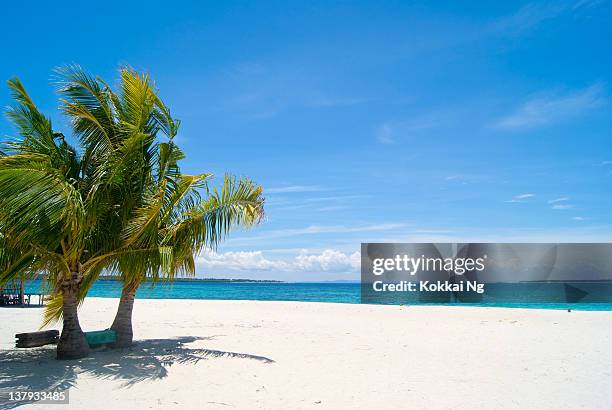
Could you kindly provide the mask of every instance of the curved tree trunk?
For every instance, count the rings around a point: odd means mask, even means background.
[[[61,360],[66,359],[77,359],[89,355],[90,349],[79,323],[77,310],[78,304],[78,293],[80,286],[80,280],[78,272],[73,272],[71,279],[62,286],[63,302],[63,326],[60,338],[57,347],[57,358]]]
[[[116,331],[117,341],[111,346],[115,348],[121,348],[130,346],[133,340],[132,315],[133,307],[137,285],[135,286],[132,284],[124,283],[118,309],[114,320],[110,330]]]

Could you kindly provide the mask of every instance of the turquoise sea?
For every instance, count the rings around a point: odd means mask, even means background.
[[[137,294],[137,298],[160,299],[189,299],[234,300],[287,301],[340,303],[356,304],[361,303],[360,283],[267,283],[221,282],[176,282],[174,283],[158,283],[154,286],[148,283],[141,286]],[[520,308],[560,309],[591,310],[612,310],[612,303],[565,303],[552,301],[547,303],[531,303],[528,299],[524,300],[515,297],[512,301],[489,303],[485,302],[477,303],[444,303],[444,305],[469,306],[482,306]],[[119,297],[121,292],[121,283],[114,281],[98,281],[91,289],[87,296],[114,298]],[[28,292],[39,292],[43,284],[39,281],[32,281],[27,284],[26,288]],[[530,294],[523,283],[510,289],[513,295]],[[412,304],[409,300],[405,304]],[[415,301],[415,304],[423,304]],[[519,290],[518,286],[524,287]]]

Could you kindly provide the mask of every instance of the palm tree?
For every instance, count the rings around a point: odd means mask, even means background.
[[[72,67],[62,71],[63,82],[59,92],[65,97],[64,110],[82,130],[104,130],[103,135],[122,135],[120,127],[124,120],[124,107],[131,106],[132,111],[144,113],[142,122],[145,126],[140,132],[154,137],[160,129],[168,137],[168,141],[157,144],[135,156],[131,161],[138,165],[137,172],[124,177],[132,180],[129,191],[119,193],[127,197],[121,202],[131,204],[122,217],[124,228],[122,232],[123,246],[131,251],[117,256],[107,268],[120,274],[124,284],[116,316],[111,328],[117,332],[117,347],[128,346],[132,341],[132,309],[136,291],[145,278],[171,280],[178,274],[192,275],[196,266],[192,256],[206,247],[212,248],[236,226],[251,227],[263,218],[262,189],[250,180],[226,176],[220,189],[208,190],[208,180],[213,174],[187,175],[181,173],[177,163],[185,156],[174,142],[180,123],[170,115],[170,111],[159,97],[147,77],[128,69],[121,69],[122,93],[118,96],[100,80],[92,80],[80,69]],[[47,310],[48,319],[57,317],[61,310],[56,308]],[[109,110],[116,118],[110,119],[104,114]],[[150,101],[156,109],[150,110],[145,107]],[[125,158],[124,155],[108,155],[115,158]],[[109,172],[118,165],[110,163]],[[112,110],[105,109],[105,104],[113,106]],[[206,195],[203,200],[200,191],[204,191]],[[83,289],[81,297],[85,296],[87,289]],[[98,88],[91,84],[98,81]],[[133,95],[142,96],[138,101]]]
[[[249,227],[260,221],[263,215],[262,188],[247,179],[237,179],[227,175],[220,190],[209,190],[207,183],[212,174],[182,175],[177,163],[185,156],[174,142],[179,125],[157,94],[148,77],[127,68],[121,69],[121,92],[117,95],[101,79],[93,79],[77,66],[60,70],[61,79],[59,91],[63,98],[63,110],[72,120],[74,128],[89,149],[84,157],[108,183],[107,191],[122,204],[117,213],[113,227],[121,227],[119,247],[123,250],[106,260],[105,269],[120,274],[124,284],[116,316],[111,328],[117,332],[117,347],[128,346],[132,341],[132,309],[136,290],[146,278],[171,280],[178,274],[193,274],[195,267],[193,255],[205,247],[213,248],[235,226]],[[63,310],[57,294],[46,310],[46,323],[60,316]],[[99,268],[79,291],[81,301],[101,271]],[[159,143],[156,138],[160,131],[169,141]],[[204,191],[207,195],[203,201],[199,191]],[[118,232],[113,229],[111,236],[116,239]]]
[[[2,261],[10,261],[0,277],[0,284],[27,272],[46,272],[54,288],[54,298],[47,311],[58,311],[64,321],[56,355],[61,359],[84,357],[90,351],[78,320],[77,307],[85,292],[105,268],[112,267],[117,259],[137,258],[133,250],[126,247],[122,234],[126,222],[141,204],[142,194],[147,184],[147,164],[151,162],[157,147],[155,140],[158,132],[169,133],[171,125],[166,121],[167,114],[149,85],[148,78],[123,69],[120,99],[101,80],[92,78],[77,67],[68,67],[59,73],[70,79],[59,89],[64,97],[63,109],[72,119],[72,128],[83,149],[81,154],[65,140],[63,134],[54,131],[50,120],[40,113],[17,78],[8,82],[16,103],[7,113],[21,136],[15,140],[5,143],[0,162],[0,227],[4,240]]]
[[[159,245],[159,251],[138,254],[143,258],[136,260],[131,258],[124,263],[119,259],[120,272],[124,284],[116,316],[111,327],[117,333],[117,341],[114,347],[125,347],[131,345],[133,336],[132,327],[132,311],[136,290],[149,276],[154,282],[160,279],[171,280],[178,274],[192,275],[196,271],[193,256],[206,247],[214,249],[233,227],[250,227],[258,223],[263,218],[263,207],[262,188],[247,179],[238,179],[226,175],[221,189],[206,190],[206,197],[202,199],[197,189],[208,180],[209,175],[194,176],[175,174],[157,187],[157,193],[151,196],[152,201],[140,210],[140,217],[136,217],[127,227],[126,232],[130,249],[152,249]]]
[[[13,260],[2,274],[2,283],[21,276],[24,272],[47,271],[55,286],[55,290],[62,295],[63,327],[57,351],[58,358],[76,358],[86,355],[89,349],[80,326],[77,313],[77,297],[81,284],[89,272],[98,268],[102,257],[111,251],[112,244],[99,240],[100,224],[110,209],[108,198],[95,192],[98,182],[91,170],[86,169],[75,149],[66,142],[63,134],[53,131],[50,120],[40,113],[18,79],[8,81],[16,104],[7,113],[16,126],[21,138],[6,143],[0,161],[0,215],[3,234],[6,239],[5,253]],[[29,248],[25,249],[20,244],[27,244]]]

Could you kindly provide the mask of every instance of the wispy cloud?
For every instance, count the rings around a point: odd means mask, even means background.
[[[338,195],[332,196],[318,197],[308,198],[304,200],[307,202],[336,202],[351,201],[357,199],[370,198],[372,195],[363,195]]]
[[[348,95],[336,94],[334,90],[321,90],[319,79],[306,71],[272,64],[263,64],[256,62],[244,62],[230,67],[221,81],[226,81],[223,94],[218,96],[217,109],[237,118],[247,120],[267,120],[281,116],[291,110],[307,107],[321,108],[348,107],[372,102],[372,98],[356,95]]]
[[[444,176],[444,180],[450,183],[460,184],[465,185],[470,183],[474,183],[481,182],[486,180],[490,180],[492,178],[490,175],[468,174],[453,174],[445,177]]]
[[[569,201],[569,197],[558,197],[560,198],[553,199],[548,201],[549,204],[554,204],[556,203]]]
[[[506,130],[516,130],[533,128],[562,122],[584,114],[602,105],[604,101],[603,93],[604,89],[603,84],[595,84],[591,86],[577,91],[562,94],[558,93],[553,93],[532,97],[524,103],[514,112],[499,119],[494,125],[495,128]]]
[[[378,242],[426,242],[430,243],[441,242],[492,242],[507,243],[538,242],[550,243],[559,242],[612,242],[612,232],[607,224],[596,225],[586,224],[577,224],[577,226],[558,228],[546,228],[530,226],[526,227],[517,226],[507,227],[488,227],[484,228],[464,227],[454,227],[454,234],[412,234],[408,232],[403,232],[399,235],[389,235],[377,239]],[[570,218],[575,221],[584,221],[593,220],[594,218],[582,216]]]
[[[317,107],[337,107],[350,106],[367,103],[372,99],[361,97],[333,97],[317,96],[306,102],[306,105]]]
[[[514,196],[512,199],[508,200],[507,200],[504,202],[511,203],[519,203],[526,202],[526,200],[530,198],[535,197],[535,194],[531,193],[524,193],[526,194],[522,194]]]
[[[588,8],[597,6],[606,2],[608,0],[578,0],[572,5],[572,9],[575,10],[583,8]]]
[[[585,221],[590,219],[591,218],[580,216],[576,216],[572,218],[573,220],[578,221]]]
[[[501,32],[515,34],[519,34],[536,26],[544,21],[560,16],[567,8],[564,4],[558,2],[556,3],[531,3],[522,7],[514,13],[500,18],[491,24],[490,29],[495,32]]]
[[[329,196],[323,196],[305,197],[301,196],[298,198],[290,199],[286,196],[279,200],[270,199],[270,205],[275,206],[278,211],[303,209],[308,208],[312,211],[324,212],[345,209],[349,208],[352,203],[358,199],[370,198],[372,195],[333,195]],[[308,190],[304,191],[283,191],[280,193],[295,192],[319,192],[312,190]],[[322,191],[327,189],[321,188]]]
[[[479,44],[492,40],[492,44],[498,53],[501,47],[511,47],[518,43],[514,41],[499,43],[500,38],[513,40],[517,37],[528,35],[539,28],[556,19],[570,18],[574,20],[578,18],[587,18],[594,13],[593,9],[609,0],[553,0],[551,1],[534,1],[520,7],[509,13],[495,17],[484,22],[467,21],[467,25],[461,30],[455,30],[450,36],[443,33],[431,33],[427,40],[422,41],[412,47],[418,46],[418,50],[435,50],[456,48],[461,46]],[[554,29],[563,26],[564,22],[555,22]]]
[[[574,206],[570,204],[556,204],[551,207],[554,210],[565,210],[573,208]]]
[[[290,186],[276,187],[264,189],[266,193],[293,193],[314,192],[319,192],[327,190],[320,186],[295,185],[288,185]]]
[[[413,233],[420,234],[451,234],[456,232],[452,230],[440,229],[417,229],[413,231],[415,232]]]
[[[421,131],[434,128],[447,119],[441,117],[448,117],[449,113],[431,113],[429,114],[423,115],[404,121],[391,121],[385,122],[378,126],[375,131],[376,138],[380,143],[387,144],[392,144],[416,135]]]
[[[227,98],[219,103],[219,110],[230,113],[242,119],[251,120],[264,120],[274,118],[282,109],[282,105],[267,95],[257,92],[249,91],[238,94],[232,97]]]
[[[296,204],[298,205],[293,205],[281,206],[277,208],[276,207],[276,211],[292,211],[302,209],[309,208],[312,206],[309,204]]]
[[[599,0],[580,0],[576,1],[534,2],[525,5],[513,13],[499,18],[491,23],[488,27],[488,31],[495,33],[499,33],[515,35],[519,35],[531,30],[545,22],[566,15],[598,6],[604,1]]]
[[[342,234],[366,232],[388,231],[397,229],[407,226],[401,223],[382,223],[380,224],[374,224],[353,226],[335,225],[312,225],[304,228],[284,229],[273,230],[254,236],[253,235],[246,237],[231,239],[229,240],[233,243],[258,241],[270,239],[283,238],[308,235],[327,234]]]
[[[266,72],[266,67],[262,63],[258,62],[249,61],[245,61],[237,64],[230,68],[230,72],[235,78],[239,78],[243,76],[258,75]]]
[[[393,128],[389,123],[385,123],[380,125],[376,131],[376,137],[377,141],[383,144],[393,144],[396,142]]]
[[[337,205],[333,206],[329,206],[317,208],[316,211],[323,212],[329,212],[341,210],[348,209],[348,206],[342,205]]]

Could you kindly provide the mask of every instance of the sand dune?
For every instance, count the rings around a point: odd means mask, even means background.
[[[56,362],[52,347],[16,351],[12,349],[14,333],[36,330],[40,321],[41,309],[0,308],[0,385],[3,395],[1,408],[16,407],[4,399],[8,390],[50,390],[70,387],[70,407],[94,409],[125,408],[237,408],[248,409],[331,408],[393,409],[404,408],[612,408],[612,312],[595,312],[447,307],[408,307],[279,302],[167,300],[137,300],[135,308],[135,346],[121,351],[98,351],[88,358],[73,362]],[[89,331],[108,327],[118,300],[89,298],[81,310],[82,326]]]

